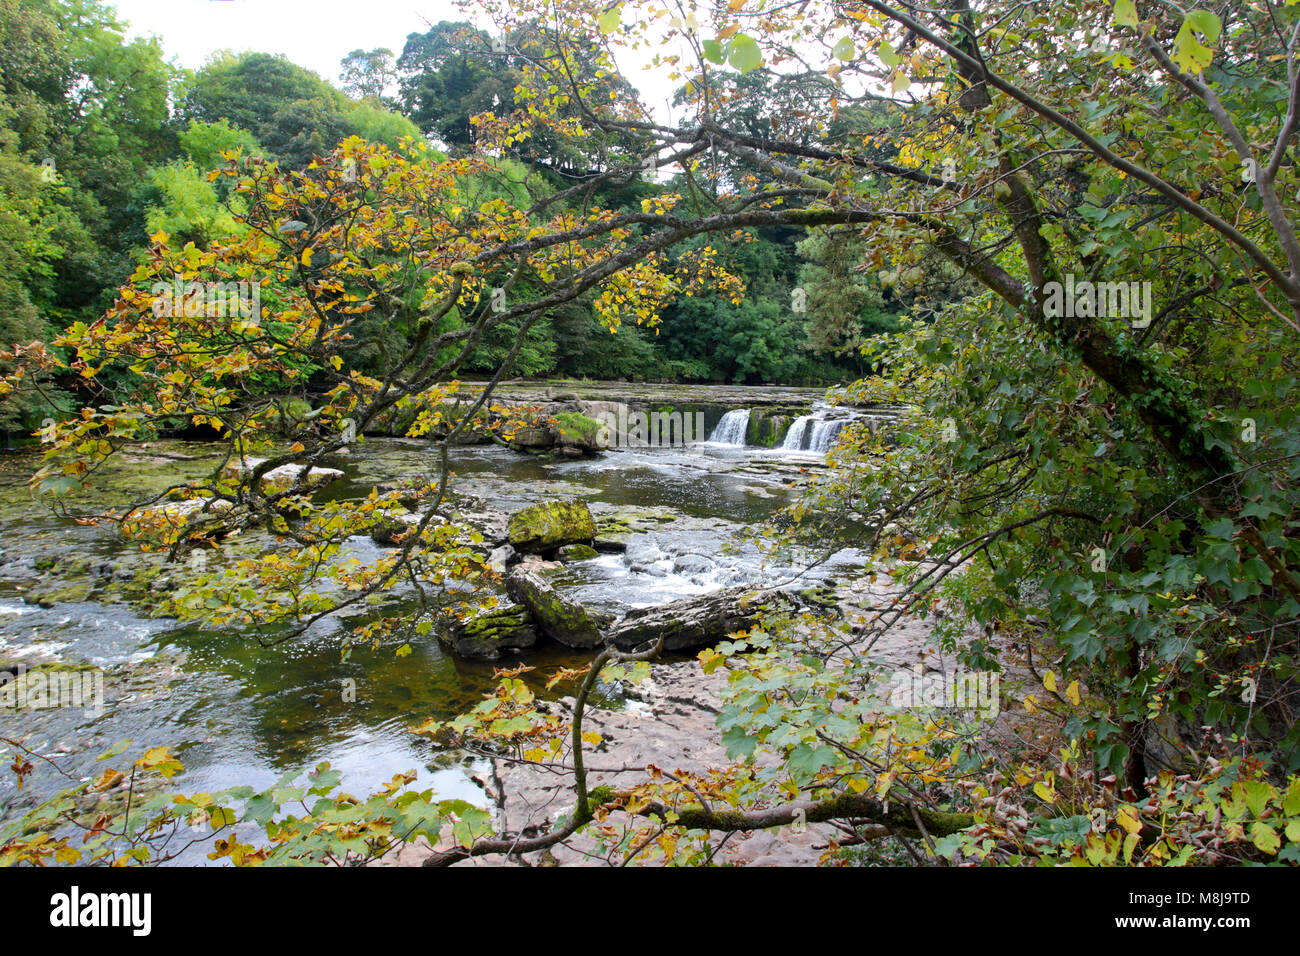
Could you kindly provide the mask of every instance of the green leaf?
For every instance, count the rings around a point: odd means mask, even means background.
[[[841,60],[846,62],[852,60],[856,51],[854,43],[852,39],[848,37],[843,37],[835,45],[833,49],[834,56]]]
[[[731,42],[728,60],[731,66],[737,69],[742,73],[746,73],[760,67],[763,61],[762,54],[755,40],[744,34],[737,34]]]
[[[132,738],[124,738],[114,744],[96,759],[101,761],[112,758],[122,753],[129,747],[132,742]]]
[[[716,64],[721,65],[726,62],[726,51],[721,42],[716,39],[710,39],[704,41],[702,45],[703,53],[706,59]]]
[[[1221,23],[1217,16],[1207,11],[1197,10],[1188,14],[1175,38],[1172,59],[1181,71],[1198,74],[1211,64],[1214,52],[1197,38],[1197,32],[1209,43],[1214,43],[1221,33]]]
[[[896,53],[888,40],[882,40],[879,50],[879,54],[882,61],[886,66],[892,68],[897,66],[903,61]]]
[[[1120,26],[1131,26],[1136,27],[1139,23],[1135,4],[1135,0],[1116,0],[1114,7],[1115,23]]]
[[[618,6],[606,11],[598,17],[597,23],[599,31],[603,34],[609,34],[618,30],[621,24],[621,14]]]
[[[1218,41],[1222,31],[1222,25],[1218,16],[1209,10],[1197,9],[1188,13],[1185,20],[1186,25],[1202,35],[1207,43],[1212,44]]]

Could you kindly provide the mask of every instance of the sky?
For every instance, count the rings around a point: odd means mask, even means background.
[[[166,56],[186,68],[199,69],[213,53],[223,49],[281,54],[338,86],[340,61],[353,50],[386,47],[399,56],[409,33],[422,32],[441,20],[463,20],[468,18],[451,0],[106,0],[128,24],[128,36],[159,36]],[[651,53],[638,54],[622,51],[617,58],[624,75],[648,97],[648,106],[656,112],[667,111],[666,102],[672,95],[671,84],[644,69]],[[490,28],[491,24],[485,17],[477,25]]]
[[[387,47],[400,55],[407,34],[427,31],[429,23],[465,18],[449,0],[107,0],[129,24],[129,36],[157,35],[167,55],[189,69],[199,69],[212,53],[224,49],[282,54],[336,84],[341,59],[353,50]]]

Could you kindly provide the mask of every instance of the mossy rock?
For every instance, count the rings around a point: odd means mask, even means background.
[[[789,416],[759,408],[751,410],[745,444],[762,447],[773,447],[781,443],[791,423]]]
[[[481,611],[464,621],[455,622],[444,630],[442,637],[457,655],[468,659],[485,660],[498,660],[504,652],[520,650],[533,646],[537,642],[538,634],[529,611],[524,607],[512,604]]]
[[[509,440],[510,446],[516,450],[533,451],[549,449],[555,447],[559,439],[559,431],[548,428],[537,426],[526,426],[518,429],[511,434]]]
[[[558,559],[564,563],[589,560],[599,557],[599,552],[593,547],[583,544],[574,544],[561,547],[557,553]]]
[[[534,570],[515,569],[506,580],[506,589],[512,600],[527,608],[538,630],[546,636],[567,647],[583,650],[591,649],[602,645],[604,641],[600,628],[609,621],[603,616],[591,614],[579,603],[563,597]]]
[[[560,433],[560,444],[589,452],[599,451],[607,445],[609,438],[606,428],[602,423],[576,412],[555,414]]]
[[[374,525],[370,527],[369,535],[374,542],[382,546],[396,546],[400,544],[399,538],[403,538],[418,523],[418,518],[404,509],[392,509],[388,513],[379,515]]]
[[[586,502],[579,498],[566,501],[550,502],[527,507],[511,515],[508,527],[508,542],[521,553],[544,553],[568,544],[589,543],[596,537],[596,525]]]

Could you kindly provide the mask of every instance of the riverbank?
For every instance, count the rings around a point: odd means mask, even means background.
[[[644,781],[655,769],[676,777],[707,774],[729,764],[716,721],[727,683],[726,669],[706,673],[697,659],[675,660],[651,664],[649,679],[630,692],[628,704],[622,708],[588,707],[582,728],[600,735],[602,741],[587,753],[588,788],[609,787],[616,791]],[[545,834],[573,810],[573,776],[552,768],[493,756],[470,777],[494,811],[498,830],[533,836]],[[813,824],[735,833],[717,842],[714,864],[744,866],[813,865],[833,858],[846,833],[829,824]],[[957,663],[939,652],[931,639],[932,621],[905,620],[867,646],[859,641],[856,647],[884,672],[950,673]],[[551,849],[514,856],[495,854],[462,861],[455,866],[589,866],[620,862],[617,852],[602,847],[595,828]],[[872,611],[899,593],[895,585],[857,580],[839,588],[840,609],[849,624],[862,624]],[[1027,731],[1025,714],[1002,711],[986,723],[987,739],[1008,741]],[[408,846],[379,865],[423,866],[436,849],[422,844]],[[877,860],[905,862],[906,850],[892,840],[870,849]],[[568,696],[538,705],[542,712],[570,718],[575,700]],[[618,830],[631,821],[626,814],[616,810],[604,822]],[[758,766],[771,765],[774,759],[760,749],[754,756]]]

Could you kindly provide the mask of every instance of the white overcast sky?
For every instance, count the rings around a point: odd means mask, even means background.
[[[224,49],[284,54],[293,62],[314,71],[331,82],[337,82],[340,60],[353,50],[387,47],[400,55],[407,34],[428,30],[427,23],[465,18],[449,0],[107,0],[129,26],[130,36],[160,36],[166,54],[187,68],[198,69],[213,52]]]
[[[445,20],[460,21],[468,18],[451,0],[106,0],[128,24],[128,36],[159,36],[167,57],[192,70],[201,67],[212,53],[223,49],[281,54],[338,86],[340,61],[352,50],[386,47],[399,56],[410,32],[425,32],[430,24]],[[664,101],[671,96],[671,84],[644,70],[650,54],[636,55],[625,50],[617,57],[627,78],[647,95],[651,110],[665,111]],[[476,25],[490,27],[488,19],[481,18]]]

